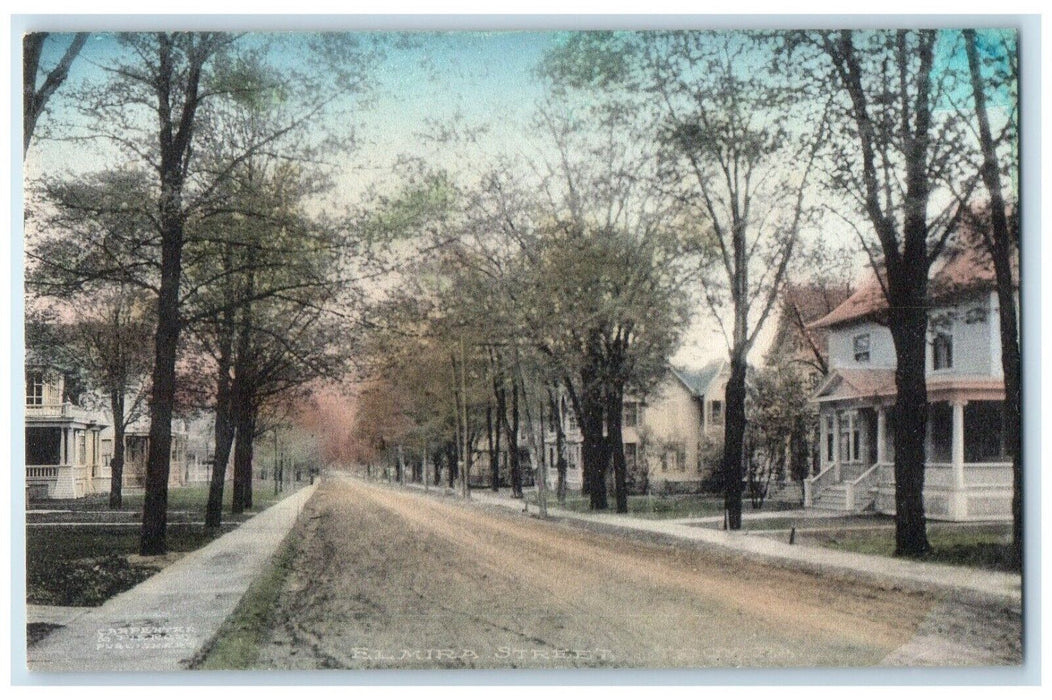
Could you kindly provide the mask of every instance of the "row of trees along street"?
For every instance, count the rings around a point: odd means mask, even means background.
[[[356,245],[339,219],[317,214],[332,183],[322,152],[348,146],[345,136],[318,127],[336,112],[358,106],[352,97],[368,89],[368,72],[379,56],[380,42],[356,35],[243,35],[224,33],[159,33],[113,35],[118,47],[96,73],[67,88],[65,122],[50,124],[49,132],[74,142],[106,144],[102,153],[115,165],[93,173],[45,174],[28,189],[26,218],[37,232],[28,249],[27,283],[30,294],[47,302],[36,307],[42,316],[91,308],[102,295],[125,291],[148,298],[147,322],[152,328],[152,354],[141,374],[145,345],[137,343],[107,357],[120,378],[135,376],[148,386],[150,430],[140,553],[164,553],[173,413],[205,407],[215,412],[215,464],[206,521],[218,526],[227,458],[234,443],[234,512],[251,506],[252,442],[266,424],[261,415],[277,416],[320,378],[340,377],[353,344],[340,317],[356,305],[353,265],[345,261]],[[115,453],[113,502],[120,504],[121,453]],[[117,314],[99,330],[116,340],[122,332]],[[114,405],[115,424],[128,424],[131,414]],[[101,387],[115,394],[123,389],[116,379]],[[66,316],[68,326],[87,321]],[[83,354],[75,343],[69,354]]]
[[[609,471],[617,512],[627,511],[627,468],[621,436],[622,401],[653,392],[699,309],[723,339],[730,366],[721,470],[729,528],[741,527],[748,357],[765,327],[788,308],[783,291],[808,282],[816,264],[845,245],[828,232],[846,230],[884,288],[897,361],[895,422],[896,554],[917,555],[928,551],[923,503],[928,278],[931,266],[964,225],[982,231],[998,276],[1009,451],[1015,468],[1014,543],[1021,552],[1020,365],[1012,260],[1017,253],[1017,75],[1015,35],[1009,31],[801,31],[797,32],[580,32],[555,38],[534,73],[545,90],[520,148],[496,153],[485,145],[485,124],[435,123],[392,172],[399,185],[341,205],[321,152],[349,148],[328,114],[367,89],[380,44],[400,51],[402,38],[325,34],[296,45],[298,61],[275,59],[277,39],[226,34],[121,35],[124,51],[96,83],[68,88],[80,120],[63,128],[108,142],[125,164],[97,173],[43,177],[33,185],[27,217],[41,233],[30,242],[30,294],[71,303],[114,295],[156,329],[148,376],[151,440],[141,551],[163,552],[170,422],[181,401],[216,411],[214,498],[222,496],[222,471],[233,445],[235,509],[251,506],[252,441],[273,415],[308,393],[318,379],[341,380],[353,356],[357,381],[353,456],[363,461],[394,454],[401,477],[437,485],[442,467],[466,497],[475,449],[482,444],[496,471],[503,444],[512,491],[518,496],[532,474],[545,475],[545,425],[556,433],[557,497],[566,495],[565,413],[581,429],[584,488],[593,509],[606,509]],[[757,416],[799,435],[800,422],[760,399]],[[798,385],[783,366],[764,384],[774,393]],[[218,524],[220,500],[210,500],[208,522]],[[131,305],[122,290],[149,301]]]

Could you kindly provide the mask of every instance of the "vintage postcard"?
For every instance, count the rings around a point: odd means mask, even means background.
[[[24,427],[25,605],[25,663],[32,679],[86,671],[288,670],[1022,668],[1025,484],[1022,385],[1020,254],[1034,238],[1020,196],[1021,24],[796,28],[781,20],[734,28],[700,18],[677,28],[438,27],[427,30],[324,27],[207,31],[169,21],[165,31],[29,31],[21,36],[25,282]]]

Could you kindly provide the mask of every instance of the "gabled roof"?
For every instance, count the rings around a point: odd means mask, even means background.
[[[715,360],[708,363],[698,370],[691,370],[683,368],[670,367],[672,373],[695,397],[701,397],[707,392],[710,385],[726,364],[726,360]]]
[[[820,402],[860,398],[868,398],[892,396],[896,395],[895,371],[890,369],[835,369],[823,381],[813,395],[812,400]]]
[[[940,258],[933,263],[929,285],[929,304],[936,304],[953,300],[971,293],[994,290],[996,281],[993,263],[988,251],[979,238],[973,234],[955,245],[949,246]],[[880,283],[875,274],[871,273],[869,281],[827,315],[808,325],[809,328],[831,327],[853,321],[877,316],[888,309],[888,303]],[[1018,255],[1013,260],[1013,279],[1018,286]]]

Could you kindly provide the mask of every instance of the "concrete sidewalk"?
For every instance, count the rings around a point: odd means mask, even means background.
[[[184,669],[194,654],[213,638],[222,623],[232,612],[250,585],[264,570],[295,522],[304,505],[316,489],[316,485],[303,488],[250,519],[231,532],[188,554],[137,586],[70,620],[68,625],[54,632],[27,651],[28,668],[33,672],[74,671],[172,671]]]
[[[726,531],[687,524],[684,520],[661,520],[640,518],[611,512],[599,513],[581,513],[549,505],[548,512],[551,517],[674,538],[680,540],[711,546],[818,573],[845,575],[880,583],[932,590],[944,590],[1016,605],[1021,604],[1021,577],[1017,574],[848,552],[813,546],[793,545],[754,533]],[[486,490],[472,490],[472,502],[523,512],[523,500]],[[787,511],[763,517],[788,517],[799,511]],[[538,506],[532,502],[528,509],[529,514],[538,515]],[[711,519],[689,519],[693,524]],[[432,495],[442,495],[441,491],[431,489]],[[414,488],[423,493],[423,488],[413,483]],[[753,518],[762,519],[760,514],[754,514]]]

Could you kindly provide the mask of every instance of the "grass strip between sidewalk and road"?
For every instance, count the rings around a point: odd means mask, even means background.
[[[278,549],[264,573],[252,583],[230,616],[223,623],[213,639],[204,648],[190,664],[192,670],[243,670],[253,668],[258,658],[261,646],[270,627],[278,599],[285,582],[291,572],[298,536],[294,527]]]

